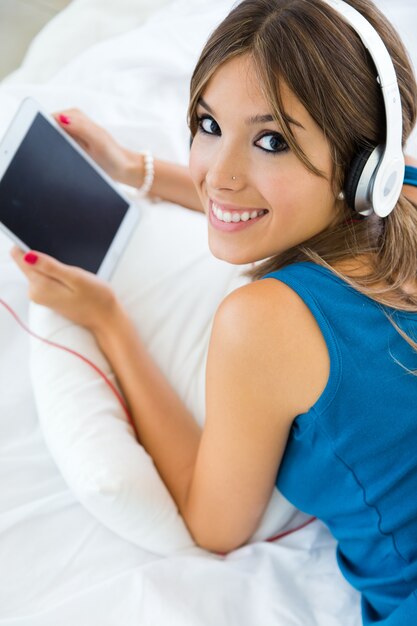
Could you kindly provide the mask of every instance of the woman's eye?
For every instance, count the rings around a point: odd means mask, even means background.
[[[201,131],[207,134],[216,135],[220,134],[220,128],[213,118],[209,116],[198,117],[198,126]]]
[[[257,145],[267,152],[276,153],[288,151],[289,147],[283,136],[278,133],[270,133],[266,134],[257,141]]]

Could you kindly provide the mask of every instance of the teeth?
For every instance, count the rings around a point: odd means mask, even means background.
[[[258,211],[254,210],[250,212],[246,211],[242,213],[237,212],[223,211],[219,206],[212,202],[212,210],[216,217],[220,220],[227,223],[234,222],[232,223],[237,223],[241,221],[245,222],[249,220],[265,214],[268,211],[262,210]]]

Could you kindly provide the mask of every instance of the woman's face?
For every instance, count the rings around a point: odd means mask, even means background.
[[[280,128],[272,119],[271,111],[258,86],[253,64],[249,56],[243,55],[226,62],[217,70],[207,85],[197,109],[199,127],[191,148],[190,167],[192,177],[208,218],[209,246],[214,256],[234,264],[244,264],[260,260],[281,253],[319,233],[337,219],[336,200],[331,184],[332,162],[330,149],[324,134],[292,92],[287,88],[282,92],[285,114],[292,120],[291,124],[297,141],[311,162],[326,175],[325,179],[313,174],[288,147],[280,133]]]

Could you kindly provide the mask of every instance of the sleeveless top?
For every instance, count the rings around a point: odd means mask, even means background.
[[[417,167],[407,165],[405,168],[404,183],[409,185],[416,186],[417,188]]]
[[[343,575],[361,593],[363,623],[367,626],[417,626],[417,378],[406,370],[417,370],[417,354],[389,322],[384,311],[412,338],[417,341],[417,314],[383,306],[358,292],[328,269],[311,262],[300,262],[267,274],[263,278],[274,278],[286,284],[300,296],[315,318],[326,342],[330,358],[330,375],[322,395],[307,413],[298,415],[293,422],[276,483],[282,494],[299,509],[320,519],[327,525],[337,542],[337,559]]]

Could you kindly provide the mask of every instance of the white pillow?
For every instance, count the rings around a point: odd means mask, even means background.
[[[168,554],[195,545],[150,457],[136,441],[134,433],[118,400],[106,383],[93,368],[72,354],[31,337],[31,372],[41,427],[52,456],[73,493],[91,514],[123,538],[156,553]],[[215,259],[208,250],[206,216],[167,203],[153,204],[144,203],[143,215],[111,280],[113,288],[134,321],[151,354],[200,424],[204,423],[205,389],[205,365],[213,315],[218,305],[227,293],[248,280],[240,276],[242,269]],[[90,333],[47,308],[30,303],[30,328],[40,336],[79,352],[93,362],[115,383],[115,379],[110,367]],[[252,540],[266,539],[299,520],[295,508],[274,488],[273,497],[260,527]]]

